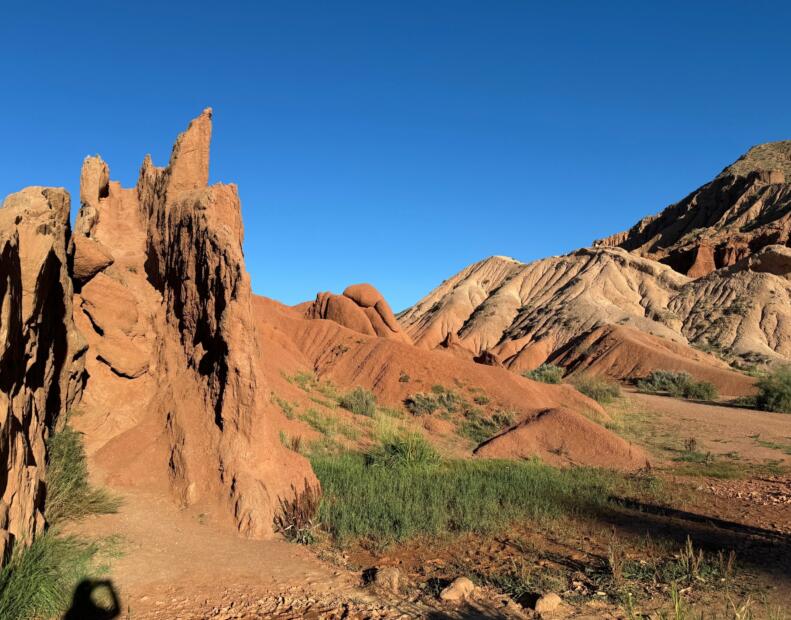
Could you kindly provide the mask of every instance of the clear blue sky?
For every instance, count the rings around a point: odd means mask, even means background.
[[[146,152],[164,166],[175,135],[206,105],[215,109],[211,180],[238,183],[246,228],[246,256],[255,291],[290,303],[313,298],[317,290],[341,291],[348,283],[371,281],[399,310],[464,266],[494,253],[527,261],[572,250],[657,211],[707,181],[754,143],[791,138],[791,2],[560,2],[433,0],[410,1],[136,2],[9,2],[0,7],[0,196],[32,184],[67,186],[77,203],[79,169],[84,155],[100,153],[111,166],[112,177],[131,187]]]

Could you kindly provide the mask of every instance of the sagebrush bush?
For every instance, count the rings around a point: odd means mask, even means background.
[[[654,370],[645,379],[637,381],[637,389],[642,392],[653,393],[666,393],[672,396],[696,400],[714,400],[717,396],[717,390],[712,383],[695,381],[692,376],[685,372],[678,372],[663,370]]]
[[[564,370],[562,367],[549,363],[545,363],[533,370],[523,372],[521,376],[540,382],[551,384],[557,384],[561,383],[564,374]]]
[[[610,403],[621,396],[620,386],[615,382],[604,377],[593,375],[582,375],[575,378],[572,383],[578,391],[602,404]]]
[[[339,401],[340,406],[356,414],[372,417],[376,414],[376,398],[374,394],[362,387],[358,387],[342,396]]]
[[[776,412],[791,413],[791,365],[778,365],[768,375],[758,380],[757,385],[759,392],[756,398],[756,405],[759,409]]]

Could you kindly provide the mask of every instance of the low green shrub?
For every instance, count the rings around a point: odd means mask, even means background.
[[[615,382],[602,376],[590,375],[582,375],[573,379],[572,383],[578,391],[602,404],[610,403],[621,396],[620,386]]]
[[[339,401],[340,406],[358,415],[363,415],[369,417],[374,417],[376,410],[376,398],[374,394],[362,387],[358,387],[342,396]]]
[[[533,370],[523,372],[521,376],[540,382],[551,384],[557,384],[561,383],[564,374],[564,370],[562,367],[549,363],[545,363]]]
[[[692,376],[685,372],[677,372],[662,370],[654,370],[645,379],[637,381],[637,389],[642,392],[651,393],[666,393],[672,396],[694,400],[714,400],[717,396],[717,390],[712,383],[695,381]]]
[[[755,401],[757,408],[768,411],[787,413],[791,413],[791,365],[778,365],[768,375],[760,379],[756,384],[759,391]]]

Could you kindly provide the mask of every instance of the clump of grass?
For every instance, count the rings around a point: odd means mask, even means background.
[[[557,384],[561,383],[564,374],[564,370],[562,367],[549,363],[544,363],[535,369],[523,372],[522,376],[526,378],[545,383],[552,384]]]
[[[778,365],[766,376],[758,380],[757,385],[759,392],[756,398],[756,404],[758,408],[767,411],[787,413],[791,413],[791,365]]]
[[[401,372],[399,376],[399,382],[404,383],[408,383],[410,380],[410,376],[406,373],[402,371]]]
[[[9,563],[0,572],[0,618],[7,620],[28,620],[32,618],[45,618],[58,617],[70,604],[72,591],[76,584],[90,575],[93,560],[99,550],[98,545],[70,536],[59,536],[52,532],[47,532],[35,539],[28,548],[18,544]]]
[[[439,408],[439,404],[434,396],[421,393],[416,393],[406,398],[404,402],[405,407],[412,415],[419,416],[430,414]]]
[[[402,540],[419,535],[437,535],[453,532],[491,532],[520,519],[546,520],[566,515],[591,515],[604,507],[617,483],[618,474],[603,470],[580,468],[559,470],[534,461],[511,462],[490,460],[482,461],[455,460],[414,464],[408,467],[371,467],[365,455],[347,454],[311,458],[313,468],[321,482],[325,498],[319,512],[322,525],[339,541],[362,537],[385,543]]]
[[[291,499],[278,498],[278,510],[274,518],[274,527],[275,531],[284,535],[288,540],[301,544],[312,544],[315,540],[315,532],[318,526],[316,519],[321,499],[321,492],[319,486],[311,486],[306,479],[304,483],[304,488],[301,492],[292,484],[293,495]]]
[[[376,398],[374,394],[367,390],[361,387],[357,387],[341,397],[339,402],[340,406],[358,415],[363,415],[369,417],[374,417],[376,410]]]
[[[478,394],[474,396],[473,401],[475,404],[483,406],[487,404],[491,401],[490,400],[486,395],[482,394]]]
[[[113,497],[104,490],[92,487],[89,483],[86,458],[81,435],[69,426],[65,427],[51,436],[48,442],[47,492],[45,513],[49,523],[54,524],[70,519],[78,519],[88,515],[116,512],[120,503],[118,499]]]
[[[308,409],[305,413],[300,415],[298,418],[305,422],[312,428],[329,438],[338,433],[350,440],[354,440],[359,437],[359,433],[357,429],[341,422],[337,418],[330,416],[326,416],[314,409]]]
[[[307,371],[301,371],[296,373],[292,376],[286,377],[288,381],[296,385],[304,391],[308,392],[316,385],[316,378],[314,373]]]
[[[512,425],[514,420],[513,413],[506,411],[498,411],[490,417],[485,416],[481,410],[476,408],[467,408],[464,413],[464,419],[459,428],[459,434],[466,437],[476,443],[479,444]]]
[[[604,377],[593,375],[582,375],[573,379],[572,383],[578,391],[602,404],[607,404],[612,402],[621,396],[620,386],[615,382]]]
[[[295,417],[295,413],[294,406],[286,400],[279,397],[273,392],[271,395],[272,402],[276,404],[281,410],[287,419],[291,420]]]
[[[662,370],[654,370],[645,379],[637,381],[637,389],[642,392],[651,393],[665,393],[671,396],[695,400],[714,400],[717,396],[717,391],[714,385],[708,382],[696,381],[687,372],[677,372]]]
[[[399,434],[389,434],[383,438],[380,446],[366,454],[366,463],[370,465],[391,466],[417,466],[433,464],[439,462],[439,456],[430,443],[419,433],[403,433]]]

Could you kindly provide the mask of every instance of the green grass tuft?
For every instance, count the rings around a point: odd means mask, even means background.
[[[553,364],[545,363],[533,370],[523,372],[522,376],[526,378],[545,383],[552,384],[557,384],[561,383],[564,373],[564,369],[561,367]]]
[[[340,406],[358,415],[363,415],[369,417],[373,417],[376,412],[376,398],[374,394],[362,387],[358,387],[342,396],[339,401]]]
[[[592,375],[583,375],[574,378],[572,383],[578,391],[602,404],[607,404],[612,402],[621,396],[620,386],[615,382],[604,377]]]
[[[95,543],[88,543],[77,538],[68,536],[58,536],[50,531],[38,537],[29,547],[18,546],[9,564],[0,571],[0,618],[7,620],[28,620],[32,618],[47,618],[59,616],[70,604],[72,592],[78,582],[90,575],[92,561],[99,549]]]
[[[49,461],[47,471],[47,487],[48,491],[45,507],[45,513],[49,523],[54,524],[70,519],[78,519],[88,515],[117,512],[119,501],[102,489],[94,488],[89,484],[86,458],[81,435],[66,425],[62,430],[53,434],[48,441]]]

